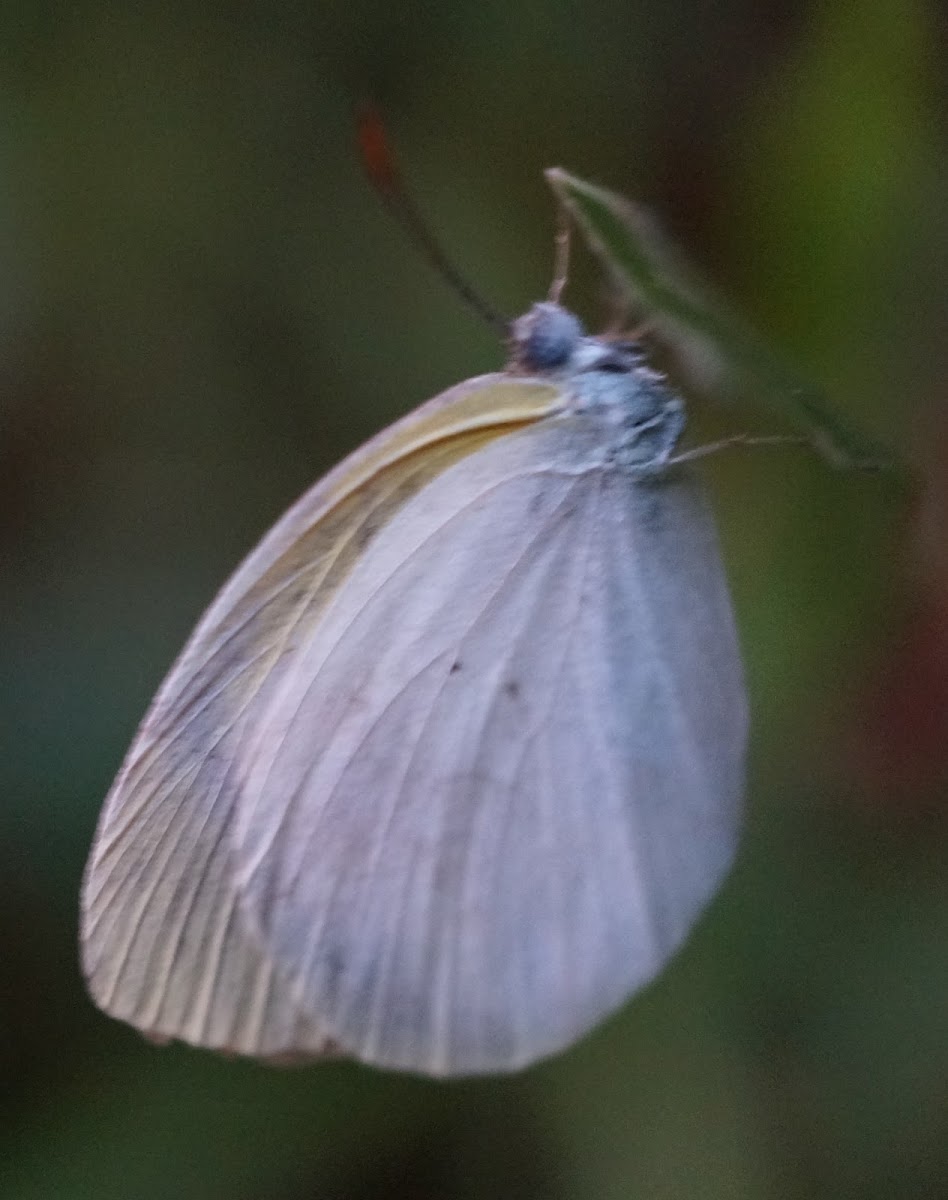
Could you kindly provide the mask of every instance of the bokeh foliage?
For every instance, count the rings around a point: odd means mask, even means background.
[[[831,0],[821,5],[641,3],[459,1],[415,8],[381,3],[62,4],[0,5],[0,857],[0,1196],[22,1199],[417,1197],[921,1198],[948,1191],[948,586],[944,319],[947,275],[944,9],[915,0]],[[381,424],[454,381],[500,365],[501,349],[441,288],[366,188],[353,147],[351,105],[371,94],[388,113],[409,174],[437,231],[478,286],[514,313],[547,289],[554,209],[540,172],[557,163],[646,203],[776,349],[827,391],[842,419],[891,445],[918,473],[915,497],[887,478],[841,474],[796,450],[725,454],[707,462],[746,652],[755,723],[745,848],[738,868],[685,951],[656,985],[569,1054],[516,1078],[444,1086],[337,1064],[286,1073],[177,1048],[158,1050],[93,1011],[82,989],[75,950],[76,890],[98,807],[146,703],[192,624],[238,557],[312,479]],[[694,397],[695,437],[769,428],[751,395],[719,410]],[[595,327],[613,308],[598,266],[579,255],[567,300]]]

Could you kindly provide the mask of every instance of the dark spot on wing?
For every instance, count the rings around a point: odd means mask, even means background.
[[[460,671],[462,666],[461,660],[458,659],[453,662],[450,668],[450,674],[454,674]]]
[[[375,954],[360,954],[354,960],[345,942],[350,932],[348,925],[339,929],[339,937],[331,928],[323,937],[324,942],[311,970],[308,982],[319,996],[321,1010],[332,1017],[346,1032],[345,1041],[349,1044],[364,1037],[379,979],[380,962]]]
[[[337,1005],[341,981],[346,962],[345,954],[340,946],[327,938],[314,965],[314,974],[320,978],[320,990],[324,998],[328,1011],[333,1011]]]
[[[518,698],[520,694],[520,683],[514,680],[509,680],[504,683],[503,688],[506,695],[512,699]]]

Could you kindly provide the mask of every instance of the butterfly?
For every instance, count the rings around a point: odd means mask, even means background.
[[[590,336],[560,303],[544,301],[512,324],[507,368],[449,388],[373,438],[312,487],[265,536],[210,606],[154,699],[103,808],[82,888],[81,958],[91,994],[102,1009],[154,1037],[278,1061],[345,1055],[380,1066],[444,1077],[512,1071],[568,1047],[652,979],[678,949],[732,864],[740,828],[748,715],[738,640],[712,517],[700,482],[678,445],[685,421],[683,404],[633,342]]]

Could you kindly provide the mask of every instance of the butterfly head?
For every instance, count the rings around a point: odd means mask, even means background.
[[[508,368],[514,372],[536,375],[602,371],[612,373],[627,374],[643,366],[644,357],[637,343],[588,336],[578,318],[557,303],[546,301],[535,304],[523,315],[512,322],[510,329],[511,360]]]

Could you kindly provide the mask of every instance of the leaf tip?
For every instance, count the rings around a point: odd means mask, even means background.
[[[547,182],[559,200],[568,199],[571,186],[575,184],[576,177],[572,175],[562,167],[554,166],[545,169],[543,173]]]

